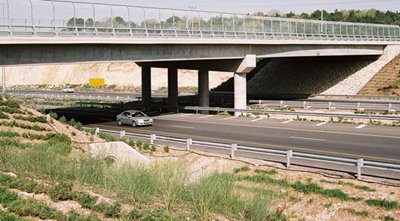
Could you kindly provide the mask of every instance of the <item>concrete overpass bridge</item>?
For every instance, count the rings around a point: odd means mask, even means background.
[[[190,69],[199,70],[199,106],[209,106],[208,71],[229,71],[235,73],[235,108],[241,109],[246,107],[246,74],[255,68],[257,58],[331,56],[355,56],[382,55],[387,46],[400,44],[400,26],[335,22],[265,17],[221,12],[145,7],[131,5],[91,3],[66,0],[3,0],[6,12],[0,23],[0,65],[48,64],[53,63],[126,61],[137,62],[142,68],[142,95],[145,106],[151,102],[151,67],[168,68],[168,90],[170,111],[176,110],[178,91],[177,69]]]

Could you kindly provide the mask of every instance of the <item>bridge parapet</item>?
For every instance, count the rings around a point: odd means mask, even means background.
[[[50,36],[109,37],[172,38],[213,39],[247,39],[274,40],[357,41],[387,41],[400,42],[400,27],[393,25],[336,22],[255,16],[243,14],[209,11],[166,8],[146,7],[131,5],[104,3],[94,3],[65,0],[4,0],[6,4],[6,13],[4,18],[0,18],[0,36]],[[22,10],[26,11],[24,18],[16,16],[14,12]],[[66,15],[65,11],[70,11],[70,15]]]

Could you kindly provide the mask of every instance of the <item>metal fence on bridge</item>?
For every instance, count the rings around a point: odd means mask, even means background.
[[[95,3],[64,0],[3,0],[5,12],[0,20],[0,36],[68,36],[93,37],[97,36],[124,37],[183,38],[216,38],[298,40],[324,40],[347,41],[400,41],[400,27],[395,25],[336,22],[268,17],[256,16],[243,14],[209,11],[148,7],[130,5],[106,3]],[[17,16],[15,11],[24,11],[25,17]]]

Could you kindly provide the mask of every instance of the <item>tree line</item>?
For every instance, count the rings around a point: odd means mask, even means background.
[[[329,21],[355,22],[364,23],[390,24],[393,25],[400,25],[400,12],[386,11],[386,12],[374,9],[364,10],[341,10],[337,10],[330,12],[323,10],[323,16],[324,20]],[[321,10],[317,10],[309,14],[307,13],[294,14],[296,13],[290,12],[285,14],[281,14],[277,12],[273,14],[268,16],[282,17],[293,18],[308,19],[312,19],[317,20],[321,19]],[[258,12],[254,15],[266,16],[263,12]]]

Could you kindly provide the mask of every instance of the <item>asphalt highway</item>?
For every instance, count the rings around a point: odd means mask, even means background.
[[[92,124],[87,126],[113,130],[123,130],[131,132],[164,135],[182,138],[189,138],[200,140],[267,148],[299,151],[310,153],[357,158],[396,163],[400,163],[400,128],[384,127],[364,125],[334,124],[323,122],[319,123],[311,122],[302,122],[287,120],[242,118],[227,117],[212,115],[174,114],[172,115],[163,115],[154,118],[154,126],[133,128],[129,126],[117,126],[115,122],[108,122],[97,124]]]

